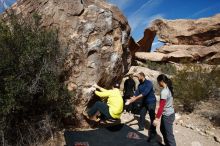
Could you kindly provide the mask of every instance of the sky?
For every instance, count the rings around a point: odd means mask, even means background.
[[[204,17],[209,17],[214,15],[218,13],[220,13],[220,0],[107,0],[108,2],[113,4],[119,7],[119,8],[127,18],[129,23],[131,27],[131,34],[133,38],[137,41],[141,38],[143,37],[143,33],[145,29],[149,26],[152,21],[159,18],[170,19],[196,19]],[[0,13],[1,13],[3,9],[3,4],[6,8],[15,2],[15,0],[0,0]],[[157,36],[154,41],[152,46],[152,50],[154,50],[159,47],[163,45],[163,43],[159,42],[157,38]]]
[[[141,38],[143,37],[143,33],[145,29],[149,26],[152,21],[158,18],[171,19],[196,19],[204,17],[209,17],[214,15],[220,13],[220,0],[106,0],[109,2],[119,7],[119,8],[127,18],[132,30],[131,29],[131,34],[133,38],[137,41]],[[163,43],[159,42],[157,38],[156,37],[153,43],[152,48],[153,51],[157,48],[163,45]]]

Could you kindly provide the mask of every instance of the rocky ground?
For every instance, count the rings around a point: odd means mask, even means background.
[[[180,116],[178,113],[177,116],[179,119],[175,121],[174,128],[174,134],[176,139],[177,145],[178,146],[220,146],[219,136],[220,136],[220,127],[206,126],[199,128],[196,127],[198,126],[191,126],[194,125],[202,125],[204,122],[205,124],[204,119],[203,119],[197,115],[193,114],[187,115],[183,115],[180,117],[178,116]],[[122,116],[127,119],[134,119],[134,121],[128,123],[128,125],[135,129],[137,129],[138,128],[137,123],[137,116],[135,119],[133,118],[133,115],[130,115],[127,113]],[[161,140],[162,135],[160,133],[159,128],[158,126],[157,131],[159,135],[158,139]],[[148,132],[147,128],[143,131],[140,132],[148,136]],[[148,115],[146,118],[148,123],[149,123],[149,120]],[[211,125],[209,121],[207,124],[207,125]],[[190,123],[192,124],[187,124]]]
[[[176,113],[176,119],[174,125],[174,134],[176,139],[177,145],[178,146],[220,146],[220,124],[219,120],[220,104],[220,100],[213,100],[204,101],[199,104],[194,112],[190,114],[180,113]],[[135,129],[139,128],[138,127],[137,125],[138,121],[138,116],[125,112],[124,112],[121,117],[122,123],[124,123]],[[53,137],[53,140],[48,141],[45,145],[46,146],[61,146],[65,145],[65,141],[63,135],[63,130]],[[144,131],[140,132],[147,136],[148,136],[149,117],[147,114],[146,119],[146,127]],[[162,135],[160,134],[159,127],[157,127],[157,131],[159,135],[157,139],[162,141]],[[83,130],[81,129],[76,129],[79,130]],[[92,129],[88,129],[86,130],[90,130]]]
[[[174,134],[176,139],[177,145],[178,146],[220,146],[220,126],[219,117],[220,101],[218,100],[210,100],[205,102],[201,102],[196,108],[196,109],[193,113],[189,114],[178,113],[176,114],[176,118],[174,126]],[[122,116],[122,120],[133,128],[138,129],[137,122],[138,117],[134,117],[134,114],[124,113]],[[148,133],[147,126],[145,130],[140,133],[142,133],[148,136]],[[157,129],[159,136],[158,140],[160,140],[162,136],[160,133],[159,126]],[[148,124],[147,124],[149,127],[149,117],[147,114],[146,119]]]

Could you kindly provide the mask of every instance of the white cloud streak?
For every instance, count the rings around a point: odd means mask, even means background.
[[[132,1],[135,1],[133,0],[107,0],[108,2],[117,6],[122,10],[124,10],[128,7],[129,7]]]
[[[212,9],[214,7],[207,7],[209,8],[205,8],[201,10],[196,12],[190,16],[186,18],[191,18],[196,17]]]
[[[164,0],[150,0],[148,1],[137,10],[130,16],[128,18],[129,23],[131,26],[132,30],[134,30],[138,27],[147,27],[151,21],[157,18],[161,18],[164,17],[164,14],[156,14],[152,15],[152,10],[153,10],[160,5],[163,1]]]
[[[192,18],[200,16],[202,14],[203,14],[212,9],[220,7],[220,4],[216,5],[213,5],[209,7],[202,9],[187,17],[188,18]]]
[[[161,13],[154,13],[157,8],[164,0],[146,0],[146,2],[142,4],[139,8],[127,17],[127,18],[132,30],[132,35],[134,31],[137,34],[142,34],[144,30],[151,22],[152,21],[159,18],[163,18],[165,15]],[[131,8],[133,4],[137,3],[137,0],[107,0],[108,2],[113,4],[117,6],[123,11],[127,11],[130,6]],[[137,36],[135,37],[140,37],[141,36]],[[138,38],[134,38],[136,39]]]
[[[0,6],[1,6],[5,9],[9,8],[8,7],[5,1],[6,0],[0,0]]]

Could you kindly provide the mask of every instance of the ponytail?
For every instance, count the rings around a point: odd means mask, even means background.
[[[172,96],[174,95],[172,82],[171,79],[169,79],[166,75],[162,74],[158,76],[157,79],[158,82],[162,81],[167,84],[168,87],[171,92]]]

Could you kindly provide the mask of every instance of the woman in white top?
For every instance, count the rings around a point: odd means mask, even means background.
[[[173,106],[173,89],[171,80],[165,75],[164,74],[160,74],[157,79],[159,86],[163,88],[161,91],[160,99],[160,103],[158,111],[155,119],[153,123],[155,125],[153,126],[158,126],[160,117],[161,117],[161,121],[160,130],[163,136],[164,142],[166,146],[176,146],[176,144],[173,132],[173,123],[175,119],[175,114]]]

